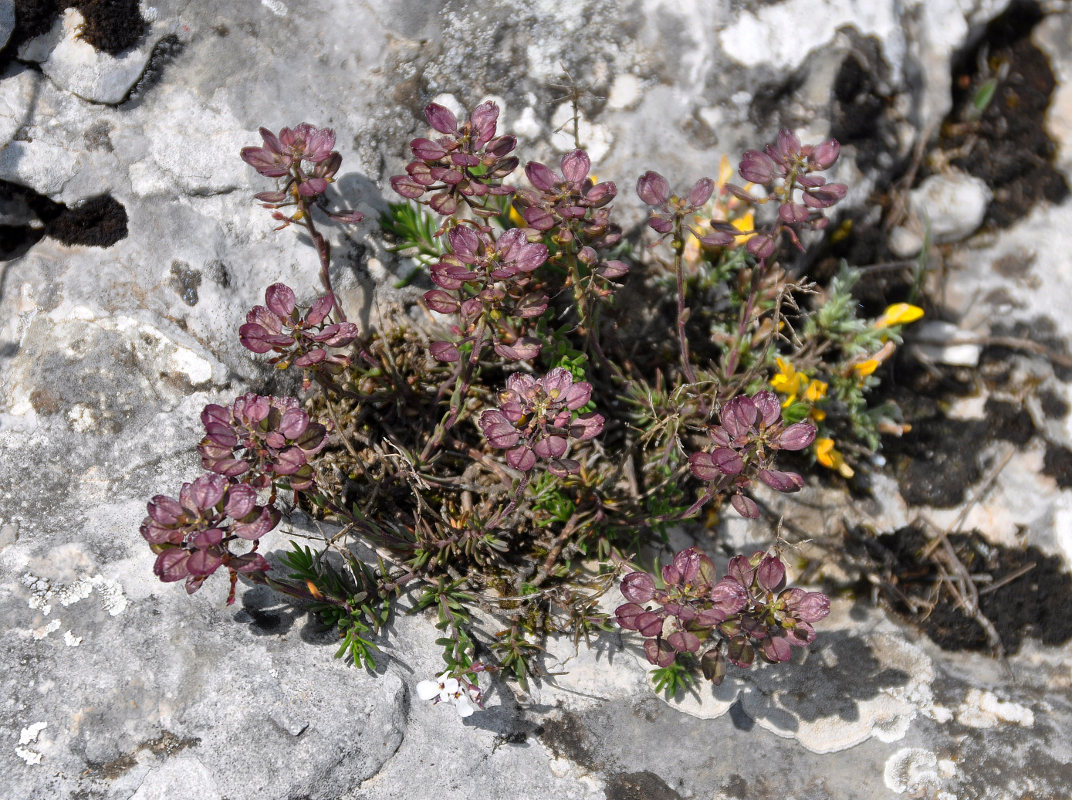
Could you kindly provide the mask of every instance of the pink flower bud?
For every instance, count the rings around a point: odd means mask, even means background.
[[[639,197],[644,203],[653,206],[659,206],[665,203],[669,196],[669,184],[663,176],[653,171],[648,171],[638,179],[636,190]]]
[[[810,165],[815,169],[824,170],[830,167],[837,161],[840,151],[840,147],[839,142],[833,139],[829,139],[815,146],[808,160]]]

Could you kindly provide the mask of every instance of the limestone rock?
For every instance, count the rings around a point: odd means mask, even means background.
[[[117,104],[125,98],[144,71],[155,43],[148,37],[135,48],[114,56],[98,50],[77,35],[85,20],[77,10],[68,8],[50,31],[23,45],[19,51],[19,59],[38,62],[45,75],[59,87],[91,102],[106,104]]]
[[[22,67],[11,67],[0,79],[0,146],[6,146],[26,122],[31,112],[30,106],[41,77],[33,70]]]

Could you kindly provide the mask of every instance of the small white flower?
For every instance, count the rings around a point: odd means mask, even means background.
[[[471,702],[468,695],[459,691],[454,702],[458,715],[463,718],[470,716],[475,712],[476,708]]]
[[[419,698],[426,701],[434,699],[438,702],[450,699],[451,695],[458,690],[458,681],[447,672],[441,675],[435,680],[427,680],[419,682],[416,687]]]
[[[416,687],[418,696],[423,701],[431,700],[435,703],[448,702],[454,706],[458,714],[463,718],[472,715],[477,708],[472,701],[479,700],[480,690],[473,686],[464,686],[455,678],[450,676],[450,672],[445,672],[435,680],[427,680],[419,682]]]

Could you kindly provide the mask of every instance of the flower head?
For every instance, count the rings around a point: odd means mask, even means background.
[[[731,504],[743,516],[755,518],[759,515],[758,506],[741,492],[757,479],[778,492],[798,492],[805,483],[799,474],[773,469],[773,457],[778,450],[802,450],[814,440],[816,428],[808,423],[799,422],[786,427],[782,419],[782,408],[773,392],[763,391],[750,397],[739,395],[725,404],[721,411],[719,424],[710,427],[708,433],[715,446],[713,450],[694,453],[689,456],[690,470],[694,476],[711,484],[719,491],[732,491]]]
[[[320,297],[302,313],[298,308],[294,291],[283,283],[275,283],[265,291],[265,306],[256,306],[247,314],[246,323],[239,330],[240,341],[247,349],[259,354],[274,352],[278,355],[268,360],[278,368],[284,369],[292,365],[304,368],[324,368],[335,372],[351,362],[348,357],[335,353],[329,354],[328,348],[338,348],[351,344],[358,335],[358,326],[349,322],[330,323],[328,317],[335,303],[333,294],[329,293]]]
[[[548,297],[535,287],[532,275],[546,260],[548,251],[544,244],[528,242],[523,229],[509,229],[493,240],[490,232],[462,225],[451,229],[447,237],[449,252],[431,267],[431,280],[440,288],[424,293],[425,304],[434,312],[459,315],[465,336],[479,331],[489,336],[497,353],[508,360],[521,360],[536,357],[540,348],[536,339],[518,336],[509,321],[539,317],[547,309]],[[432,356],[442,361],[456,361],[460,356],[456,345],[443,341],[434,343],[431,349]]]
[[[624,577],[619,590],[628,602],[618,607],[615,613],[620,628],[639,632],[644,639],[643,650],[650,663],[666,668],[683,655],[696,658],[705,676],[718,685],[725,678],[725,661],[749,669],[758,653],[770,663],[788,660],[791,646],[804,647],[816,638],[812,625],[829,613],[829,600],[822,593],[786,588],[786,568],[777,556],[758,552],[747,558],[741,554],[730,560],[726,576],[718,580],[712,560],[694,547],[677,553],[672,562],[661,569],[661,581],[646,572],[632,572]]]
[[[480,705],[481,693],[477,686],[464,680],[453,677],[450,672],[445,672],[433,680],[425,680],[418,683],[416,689],[419,698],[424,701],[432,700],[436,704],[446,702],[454,706],[459,716],[463,718],[471,716]]]
[[[825,177],[816,174],[834,165],[840,153],[840,145],[832,138],[817,145],[802,145],[798,137],[789,129],[781,129],[775,143],[766,145],[762,151],[750,150],[743,154],[739,167],[739,174],[746,181],[763,187],[767,195],[761,199],[754,198],[746,188],[727,186],[729,191],[747,203],[777,203],[777,211],[774,219],[766,229],[747,242],[748,251],[758,259],[769,259],[773,254],[784,232],[796,246],[801,247],[798,232],[807,229],[821,230],[829,222],[823,212],[843,199],[848,189],[844,184],[827,182]]]
[[[265,177],[287,180],[276,191],[259,193],[255,196],[267,208],[276,209],[298,204],[299,210],[290,218],[277,211],[272,216],[283,223],[282,227],[301,219],[305,213],[305,202],[325,193],[341,165],[341,155],[333,150],[336,139],[334,130],[317,128],[309,123],[302,123],[292,128],[284,128],[276,135],[264,127],[259,130],[264,144],[260,147],[246,147],[241,150],[242,159]],[[327,214],[330,218],[349,223],[358,223],[364,216],[355,210]]]
[[[206,578],[223,565],[233,576],[241,572],[255,572],[269,570],[268,562],[255,551],[256,541],[279,523],[281,513],[273,506],[259,506],[254,488],[219,474],[206,473],[191,483],[184,483],[177,498],[160,495],[154,496],[147,505],[148,516],[143,520],[140,531],[157,555],[154,572],[163,582],[185,580],[187,592],[192,593],[198,590]],[[238,555],[229,548],[238,539],[254,542],[254,551]],[[234,600],[233,583],[228,603]]]
[[[910,323],[916,321],[924,316],[923,308],[906,303],[896,303],[888,306],[885,310],[872,324],[874,328],[887,328]]]
[[[443,135],[434,139],[416,138],[409,143],[415,159],[406,166],[407,174],[391,177],[392,188],[402,196],[426,204],[437,213],[446,216],[454,214],[461,203],[468,205],[477,215],[492,216],[497,211],[485,207],[484,197],[512,194],[513,189],[501,183],[518,165],[520,160],[509,154],[515,149],[517,142],[514,136],[496,136],[499,109],[495,103],[485,102],[475,107],[463,124],[446,108],[434,103],[428,105],[425,110],[426,119],[433,129]],[[430,191],[433,195],[426,202],[421,198]]]
[[[569,242],[579,237],[584,244],[600,249],[611,246],[621,238],[620,227],[610,222],[608,204],[617,196],[614,182],[598,182],[590,173],[591,163],[588,154],[583,150],[578,149],[565,153],[560,162],[560,174],[540,162],[528,162],[525,172],[533,188],[518,190],[514,202],[527,226],[543,233],[550,233],[559,244]]]
[[[855,474],[853,469],[845,462],[843,454],[835,448],[834,439],[827,437],[816,438],[814,445],[815,455],[818,463],[825,467],[836,471],[845,478],[851,478]]]
[[[593,386],[586,382],[574,383],[569,371],[559,366],[538,379],[524,373],[515,373],[508,377],[505,391],[499,395],[500,408],[484,411],[478,424],[492,447],[507,450],[506,459],[510,466],[525,473],[534,468],[538,460],[546,461],[550,472],[559,476],[577,472],[580,468],[579,462],[565,457],[570,440],[583,441],[593,438],[602,431],[604,419],[601,414],[590,412],[574,416],[573,412],[588,404]]]
[[[802,401],[812,404],[820,402],[826,395],[829,385],[823,381],[809,377],[806,373],[797,371],[790,361],[776,356],[778,371],[769,381],[774,390],[786,397],[782,402],[783,408],[788,408],[800,397]]]
[[[297,492],[313,487],[313,470],[308,459],[326,446],[328,429],[325,425],[313,422],[295,398],[262,396],[251,393],[237,398],[229,408],[214,404],[206,406],[201,416],[207,434],[198,447],[205,468],[229,477],[245,476],[244,482],[258,488],[268,487],[278,478],[284,478],[288,486]]]
[[[648,171],[638,179],[636,190],[641,200],[654,208],[649,216],[648,225],[663,237],[669,236],[682,225],[688,226],[690,219],[706,205],[711,198],[715,187],[714,181],[706,177],[699,179],[683,197],[671,193],[668,181],[657,172]],[[714,233],[703,235],[698,231],[688,227],[689,234],[701,244],[707,246],[724,246],[733,244],[736,231],[731,224],[712,221]]]

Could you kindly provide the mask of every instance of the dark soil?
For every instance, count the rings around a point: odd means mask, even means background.
[[[1064,489],[1072,488],[1072,451],[1065,447],[1048,442],[1044,457],[1043,473],[1055,479],[1059,488]]]
[[[980,609],[995,627],[1006,652],[1014,653],[1019,650],[1025,636],[1032,636],[1047,645],[1060,645],[1072,639],[1072,579],[1059,557],[1046,555],[1033,546],[1020,550],[989,544],[976,530],[968,534],[952,534],[948,537],[959,558],[978,584]],[[883,595],[894,611],[916,623],[937,645],[948,650],[989,651],[989,644],[982,626],[958,607],[955,599],[947,589],[941,588],[938,568],[933,561],[921,556],[929,540],[919,528],[905,527],[893,533],[872,537],[865,534],[856,540],[879,566],[889,586]],[[904,596],[935,605],[928,615],[916,616]],[[1032,565],[1030,569],[992,591],[987,590]]]
[[[988,420],[952,420],[945,416],[946,404],[957,397],[974,395],[978,390],[972,377],[950,369],[927,370],[906,358],[897,358],[896,369],[883,374],[882,399],[894,400],[901,409],[911,429],[901,437],[883,437],[883,449],[904,498],[909,504],[939,507],[951,507],[963,502],[968,488],[980,479],[983,470],[977,456],[983,444],[995,435]]]
[[[1052,166],[1057,145],[1045,134],[1044,118],[1056,83],[1046,55],[1030,41],[1031,30],[1044,16],[1036,3],[1017,0],[987,26],[981,41],[955,59],[953,110],[942,127],[939,148],[947,152],[961,151],[951,164],[985,181],[995,193],[984,220],[984,226],[1004,228],[1025,216],[1039,201],[1061,202],[1070,192],[1064,177]],[[971,117],[972,101],[985,83],[994,77],[999,81],[993,99],[977,119]]]
[[[15,20],[15,26],[9,39],[9,48],[17,49],[20,44],[49,31],[62,8],[66,6],[63,0],[14,0]]]
[[[148,25],[141,15],[138,5],[138,0],[80,0],[73,4],[82,14],[85,20],[81,34],[82,38],[97,49],[114,56],[135,45],[147,31]]]
[[[834,96],[830,135],[844,146],[851,146],[855,149],[857,166],[866,173],[887,170],[893,166],[891,154],[896,152],[897,135],[890,112],[895,100],[884,87],[888,85],[889,68],[876,38],[854,35],[850,27],[846,32],[853,40],[852,51],[845,57],[840,65],[832,87]]]
[[[1068,415],[1070,409],[1068,403],[1061,398],[1057,393],[1049,389],[1042,389],[1037,394],[1042,412],[1048,417],[1052,419],[1062,419]]]
[[[16,23],[5,52],[14,54],[21,44],[49,31],[64,9],[75,8],[83,15],[84,23],[80,35],[87,42],[97,49],[114,56],[135,45],[148,30],[148,24],[141,15],[137,0],[14,0]]]
[[[1019,446],[1025,445],[1036,433],[1034,423],[1029,413],[1018,404],[990,397],[985,403],[984,410],[987,420],[988,431],[991,437],[1009,442]]]

